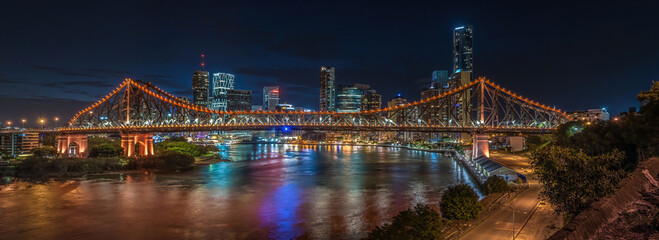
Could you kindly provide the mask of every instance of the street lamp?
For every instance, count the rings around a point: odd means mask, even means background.
[[[40,119],[39,121],[42,126],[42,129],[45,129],[45,119]]]
[[[23,130],[25,127],[26,119],[22,119],[22,121],[21,119],[22,125]]]
[[[55,122],[55,128],[59,127],[58,126],[58,124],[59,118],[57,117],[54,118]]]
[[[7,121],[8,128],[10,128],[12,123],[11,121]]]

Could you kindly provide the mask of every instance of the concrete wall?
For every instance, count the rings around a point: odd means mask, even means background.
[[[590,208],[586,209],[569,222],[565,227],[554,234],[550,239],[566,239],[575,240],[590,239],[597,234],[604,225],[614,220],[634,202],[642,197],[642,192],[650,191],[648,189],[659,187],[659,183],[656,178],[659,173],[659,158],[655,157],[641,163],[634,172],[624,179],[618,185],[618,189],[611,195],[597,202],[592,204]]]

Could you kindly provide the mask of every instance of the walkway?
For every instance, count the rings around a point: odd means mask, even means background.
[[[530,187],[522,191],[519,195],[492,214],[481,223],[473,228],[460,239],[473,239],[477,240],[484,239],[512,239],[513,227],[516,234],[532,213],[539,201],[539,195],[541,187],[535,179],[535,175],[530,169],[530,163],[528,158],[514,155],[504,154],[492,154],[491,158],[527,176]],[[514,222],[513,219],[513,210],[514,212]]]

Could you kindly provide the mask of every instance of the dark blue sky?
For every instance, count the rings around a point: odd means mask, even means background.
[[[207,71],[235,73],[237,88],[255,91],[254,102],[261,102],[262,85],[282,85],[282,100],[300,106],[318,109],[319,68],[323,65],[335,66],[337,83],[367,83],[383,95],[385,102],[399,92],[409,99],[418,99],[420,91],[429,85],[431,72],[436,69],[451,69],[452,28],[467,23],[474,25],[475,76],[484,76],[505,87],[532,99],[567,110],[606,107],[614,114],[636,105],[635,94],[650,87],[651,80],[659,80],[659,13],[659,5],[653,1],[602,2],[595,4],[567,2],[540,5],[531,1],[503,4],[492,1],[475,2],[455,1],[444,3],[437,1],[385,1],[372,2],[354,1],[266,1],[192,2],[180,4],[128,1],[121,3],[101,3],[96,1],[3,3],[0,9],[0,95],[2,120],[58,115],[64,118],[107,93],[127,77],[149,81],[177,95],[190,95],[192,71],[199,69],[199,54],[205,53]]]

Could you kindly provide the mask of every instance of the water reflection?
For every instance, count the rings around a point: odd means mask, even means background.
[[[356,239],[364,236],[367,231],[389,219],[398,212],[418,203],[437,204],[442,190],[451,185],[459,183],[474,184],[467,171],[454,161],[439,154],[412,150],[366,146],[294,145],[221,145],[222,155],[234,161],[214,164],[176,175],[145,173],[120,174],[81,181],[52,182],[45,184],[14,182],[0,188],[0,239],[161,239],[165,238],[224,239],[288,239],[296,237],[311,239]]]

